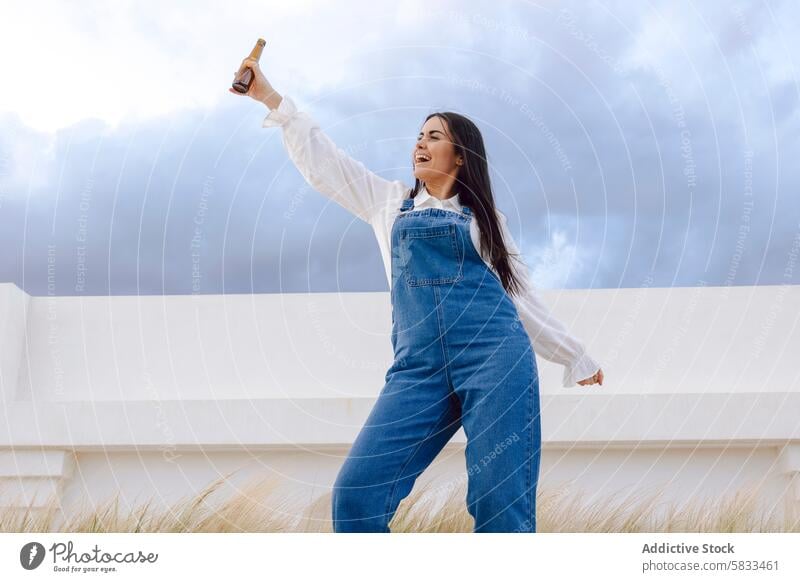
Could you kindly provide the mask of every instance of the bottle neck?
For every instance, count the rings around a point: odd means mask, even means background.
[[[265,43],[263,40],[259,39],[259,40],[254,47],[248,57],[257,61],[259,60]]]

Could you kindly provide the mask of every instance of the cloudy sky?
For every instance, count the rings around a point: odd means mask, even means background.
[[[555,289],[798,283],[797,253],[800,242],[800,39],[800,10],[794,2],[479,2],[475,1],[311,2],[45,2],[28,0],[4,3],[0,41],[0,282],[14,282],[33,295],[379,291],[389,289],[371,227],[307,186],[285,155],[278,128],[261,128],[265,106],[227,93],[233,72],[259,36],[267,40],[261,66],[278,91],[292,96],[342,148],[383,176],[413,183],[409,152],[426,114],[448,108],[475,119],[486,141],[495,195],[539,287]]]

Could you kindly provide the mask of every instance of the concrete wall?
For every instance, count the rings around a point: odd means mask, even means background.
[[[68,512],[119,493],[123,508],[151,499],[158,507],[186,497],[233,470],[231,486],[259,476],[276,478],[293,496],[311,498],[326,492],[381,387],[392,356],[389,338],[391,315],[388,293],[76,297],[30,297],[9,283],[0,286],[0,385],[6,430],[0,432],[0,507],[40,506],[55,495]],[[544,299],[603,365],[605,386],[561,388],[561,368],[538,357],[541,378],[544,452],[541,469],[542,488],[567,484],[601,497],[660,488],[674,501],[721,495],[759,484],[765,507],[796,513],[800,504],[800,376],[796,368],[800,334],[800,288],[761,286],[542,291]],[[465,480],[464,435],[460,430],[419,482],[435,480],[446,485]]]

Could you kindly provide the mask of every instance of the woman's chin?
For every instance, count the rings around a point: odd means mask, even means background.
[[[414,177],[422,182],[426,182],[431,176],[432,172],[426,170],[418,168],[414,170]]]

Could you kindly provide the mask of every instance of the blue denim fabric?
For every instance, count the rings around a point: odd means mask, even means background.
[[[474,532],[536,532],[535,507],[541,448],[539,385],[536,357],[515,306],[496,275],[481,258],[470,239],[469,221],[473,219],[471,209],[465,206],[462,213],[432,207],[412,212],[414,199],[406,199],[392,227],[392,343],[395,357],[379,396],[335,480],[332,497],[333,532],[390,532],[389,524],[401,500],[409,494],[417,478],[463,424],[466,436],[467,509],[475,520]]]

